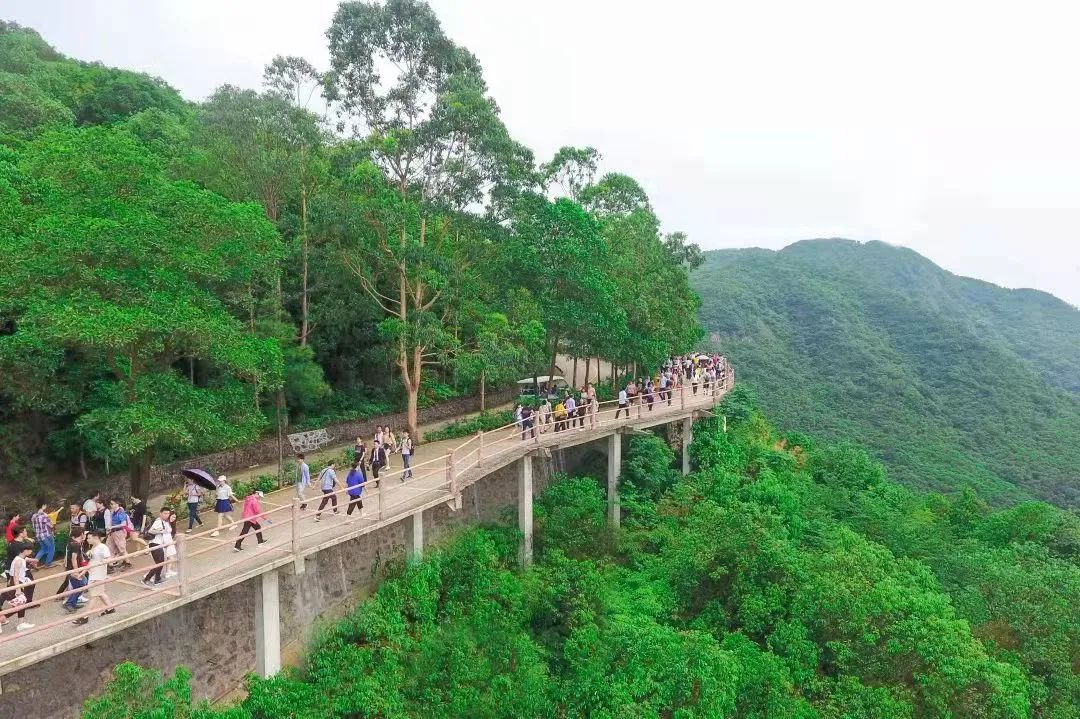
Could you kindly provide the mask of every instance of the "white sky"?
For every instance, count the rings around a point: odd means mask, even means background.
[[[545,160],[562,144],[593,145],[604,154],[603,169],[626,172],[644,184],[668,231],[682,229],[705,248],[752,246],[778,248],[800,239],[828,236],[881,240],[913,248],[951,271],[1014,287],[1037,287],[1080,305],[1080,94],[1077,89],[1079,11],[1066,2],[841,1],[532,0],[431,0],[449,36],[478,55],[510,131]],[[303,55],[320,67],[327,66],[325,33],[337,4],[332,0],[3,0],[0,17],[31,26],[66,55],[159,74],[190,99],[201,99],[221,83],[257,88],[264,65],[277,53]]]

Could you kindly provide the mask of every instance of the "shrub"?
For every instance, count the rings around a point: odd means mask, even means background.
[[[513,412],[506,410],[494,412],[482,412],[473,418],[455,421],[437,430],[425,433],[424,438],[425,442],[432,442],[470,436],[479,431],[490,431],[511,424],[513,420]]]

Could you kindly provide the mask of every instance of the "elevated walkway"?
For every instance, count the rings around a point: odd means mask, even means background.
[[[724,385],[693,393],[689,387],[677,388],[670,401],[642,402],[621,411],[614,401],[601,404],[597,413],[559,432],[551,426],[524,436],[514,425],[472,436],[441,455],[413,464],[413,477],[401,483],[401,459],[394,456],[392,471],[382,471],[378,489],[369,481],[363,495],[364,509],[350,517],[344,513],[349,499],[344,488],[337,491],[339,515],[327,507],[319,520],[315,514],[321,496],[316,488],[308,491],[308,509],[301,510],[292,486],[265,496],[264,544],[258,546],[253,532],[246,537],[242,553],[232,549],[242,521],[216,538],[206,532],[177,536],[177,577],[159,588],[147,589],[139,581],[153,563],[146,550],[128,555],[137,568],[108,577],[106,589],[118,611],[103,618],[94,610],[87,625],[77,627],[53,596],[61,575],[41,579],[34,599],[45,601],[27,612],[36,628],[16,634],[13,620],[0,636],[0,705],[35,681],[50,662],[81,647],[135,641],[136,628],[163,618],[253,579],[259,587],[249,615],[254,614],[255,666],[234,668],[238,677],[253,669],[266,676],[279,670],[282,621],[278,605],[278,575],[292,575],[291,585],[302,586],[306,564],[327,551],[370,535],[373,544],[388,530],[401,537],[410,556],[420,556],[424,546],[424,512],[463,513],[463,493],[482,491],[486,479],[518,461],[516,500],[523,539],[521,554],[523,563],[531,561],[532,523],[532,455],[597,441],[608,441],[609,518],[619,522],[617,477],[620,471],[620,433],[675,422],[685,422],[684,451],[691,419],[712,409],[735,382],[730,367]],[[51,687],[63,702],[72,695]],[[28,707],[25,695],[12,705]],[[348,467],[337,472],[342,485]],[[690,466],[684,452],[684,472]]]

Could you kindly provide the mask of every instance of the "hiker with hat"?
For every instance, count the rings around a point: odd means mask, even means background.
[[[232,514],[233,510],[233,505],[232,503],[235,498],[233,491],[227,480],[226,475],[220,475],[217,480],[215,510],[218,514],[218,519],[217,526],[210,536],[214,537],[218,536],[221,528],[224,523],[229,523],[233,522]],[[230,532],[235,527],[231,526],[225,531]]]

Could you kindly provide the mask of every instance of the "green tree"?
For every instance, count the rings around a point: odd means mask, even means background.
[[[99,456],[115,453],[129,460],[133,493],[147,497],[150,467],[156,451],[164,447],[197,451],[255,440],[264,423],[256,405],[259,392],[279,385],[283,360],[276,343],[258,339],[236,316],[250,305],[249,284],[275,275],[282,252],[279,237],[256,206],[232,203],[190,184],[168,180],[158,159],[125,130],[94,128],[46,133],[25,147],[15,168],[7,170],[24,201],[9,194],[1,216],[18,217],[17,223],[0,223],[0,252],[10,260],[0,280],[0,317],[14,330],[0,337],[0,358],[11,381],[3,389],[17,405],[69,412],[77,417],[76,426]],[[174,366],[192,357],[207,366],[206,382],[196,386]]]
[[[409,431],[416,432],[417,402],[425,366],[436,361],[453,345],[454,331],[443,326],[441,317],[453,315],[447,304],[449,258],[458,254],[453,246],[469,234],[469,229],[455,226],[454,215],[479,202],[508,167],[517,166],[528,153],[510,139],[484,84],[476,57],[447,38],[429,5],[413,0],[391,0],[383,6],[349,1],[338,8],[328,34],[332,67],[340,93],[340,105],[355,134],[363,138],[371,159],[351,187],[361,194],[359,217],[367,221],[368,231],[354,237],[350,264],[364,289],[385,310],[384,336],[396,345],[396,362],[406,396]]]

